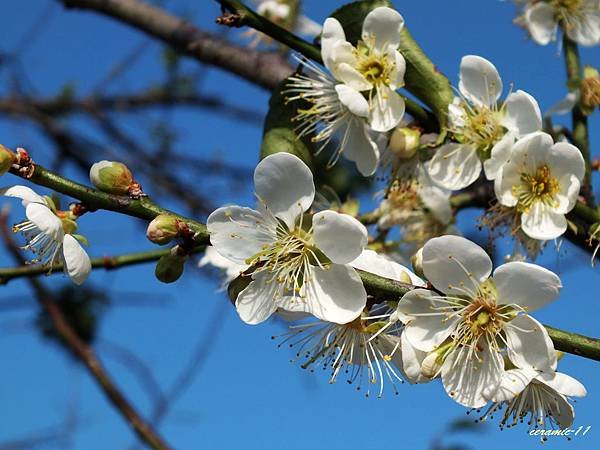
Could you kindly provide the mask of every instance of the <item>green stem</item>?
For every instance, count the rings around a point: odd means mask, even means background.
[[[165,248],[148,251],[126,254],[115,256],[107,256],[91,259],[91,264],[93,269],[101,269],[108,270],[155,261],[170,253],[171,248]],[[62,273],[64,268],[62,263],[53,265],[51,268],[41,265],[29,265],[10,268],[0,268],[0,285],[6,284],[12,279],[42,275],[58,274]],[[193,250],[193,253],[202,252],[205,246],[199,246]]]
[[[593,338],[578,334],[566,332],[562,330],[551,327],[547,325],[544,325],[557,350],[600,361],[600,339]]]
[[[300,53],[306,57],[322,64],[321,52],[319,48],[258,14],[246,6],[242,2],[235,0],[217,0],[225,9],[239,16],[239,21],[236,21],[236,25],[245,25],[259,31],[292,49]]]
[[[46,187],[76,199],[83,203],[88,210],[93,211],[99,209],[109,210],[150,221],[158,215],[165,213],[172,214],[187,224],[190,229],[196,234],[194,240],[199,244],[209,244],[209,236],[205,225],[196,221],[172,212],[157,205],[147,197],[142,197],[138,199],[106,193],[65,178],[36,164],[32,175],[28,177],[23,175],[17,169],[11,169],[12,173],[38,185]]]
[[[585,175],[581,192],[588,204],[593,205],[594,200],[591,181],[592,177],[591,159],[589,147],[588,121],[578,101],[572,111],[572,134],[573,144],[580,150],[585,162]],[[563,47],[567,76],[567,86],[570,91],[575,88],[579,89],[582,73],[580,58],[577,44],[573,41],[563,32]]]

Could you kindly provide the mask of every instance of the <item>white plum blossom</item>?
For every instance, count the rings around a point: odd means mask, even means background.
[[[302,367],[312,370],[318,366],[331,371],[329,382],[334,384],[340,376],[344,376],[349,384],[355,384],[358,390],[364,389],[367,397],[371,394],[370,385],[379,384],[378,398],[382,396],[387,379],[397,395],[398,391],[396,384],[405,378],[411,381],[419,379],[422,354],[408,343],[402,333],[402,323],[392,316],[394,311],[388,304],[376,304],[365,308],[361,315],[351,322],[344,324],[329,323],[324,321],[313,321],[291,325],[289,331],[283,335],[279,347],[285,344],[296,350],[296,358],[302,362]],[[360,256],[349,264],[355,268],[398,281],[411,284],[423,285],[425,283],[407,268],[367,248]]]
[[[496,178],[494,188],[499,204],[512,209],[520,218],[520,228],[525,234],[534,239],[543,240],[555,239],[563,234],[567,228],[566,214],[574,208],[585,172],[585,163],[579,150],[574,146],[565,142],[554,143],[551,136],[542,132],[537,132],[518,141],[513,147],[509,161],[504,166],[501,177]]]
[[[256,12],[272,22],[286,29],[291,30],[298,34],[313,37],[318,36],[321,32],[321,26],[306,16],[299,14],[294,18],[292,12],[291,0],[259,0],[254,2],[256,5]],[[273,40],[261,32],[250,29],[243,34],[251,38],[250,47],[255,47],[262,43],[267,44],[272,43]]]
[[[583,397],[587,395],[585,387],[576,379],[568,375],[554,371],[544,372],[529,369],[513,368],[504,372],[499,385],[489,396],[492,403],[480,420],[484,420],[496,413],[503,415],[499,425],[501,429],[514,426],[526,420],[530,429],[552,430],[569,428],[573,423],[575,415],[573,407],[569,402],[570,397]]]
[[[377,210],[379,217],[378,224],[381,229],[389,229],[394,226],[398,226],[401,232],[401,243],[409,246],[408,252],[412,246],[415,250],[422,247],[428,239],[446,234],[456,234],[455,228],[452,224],[453,218],[449,191],[434,184],[421,167],[414,176],[405,176],[401,174],[390,183]]]
[[[372,132],[387,132],[396,126],[403,117],[405,109],[404,100],[395,90],[404,85],[405,62],[398,49],[400,42],[400,32],[404,24],[402,16],[394,10],[386,7],[374,8],[367,16],[363,24],[362,39],[355,47],[347,41],[342,25],[334,18],[328,18],[324,23],[321,41],[321,54],[325,66],[332,75],[325,72],[312,63],[303,60],[304,67],[311,72],[307,75],[298,74],[289,78],[287,93],[293,94],[288,100],[306,100],[310,107],[299,109],[295,120],[299,121],[302,135],[318,131],[313,139],[321,144],[319,150],[325,148],[333,136],[338,134],[340,142],[329,163],[334,165],[340,155],[356,163],[358,170],[365,176],[373,175],[378,166],[380,154]]]
[[[26,186],[17,185],[0,190],[0,195],[19,198],[25,208],[26,220],[13,226],[13,231],[21,233],[26,237],[27,243],[23,248],[34,253],[36,257],[32,262],[47,266],[51,269],[53,265],[62,262],[65,272],[75,284],[79,285],[83,283],[91,271],[91,263],[87,254],[73,234],[77,227],[75,221],[68,217],[68,213],[55,210],[52,200],[42,197]]]
[[[404,19],[397,11],[386,7],[379,7],[372,10],[366,17],[363,24],[361,39],[355,47],[347,41],[342,25],[335,18],[328,18],[324,25],[324,31],[321,44],[324,63],[338,81],[342,82],[353,90],[353,96],[356,100],[362,91],[368,93],[369,107],[369,124],[375,131],[384,132],[391,130],[399,123],[405,112],[404,99],[395,91],[403,86],[406,63],[398,49],[400,45],[400,33],[404,25]]]
[[[215,267],[223,272],[223,278],[219,290],[221,291],[226,290],[229,283],[239,276],[242,272],[249,267],[245,264],[239,264],[228,259],[219,254],[213,246],[207,246],[203,256],[198,263],[198,267],[204,267],[208,265]]]
[[[517,366],[543,371],[553,371],[556,366],[556,353],[545,329],[539,322],[525,313],[538,309],[557,297],[561,286],[560,279],[554,273],[537,265],[521,262],[506,263],[495,270],[492,277],[492,262],[483,249],[465,238],[454,236],[444,236],[432,239],[424,246],[422,253],[422,269],[427,279],[440,294],[430,290],[416,289],[405,294],[398,305],[396,313],[404,323],[407,340],[420,351],[437,353],[442,381],[447,393],[460,404],[474,408],[483,407],[487,401],[485,394],[499,385],[504,371],[504,354]]]
[[[522,17],[517,20],[527,28],[533,40],[540,45],[546,45],[550,42],[556,40],[559,26],[571,40],[585,46],[593,46],[600,43],[600,0],[552,0],[548,1],[527,1]]]
[[[509,94],[504,102],[498,101],[503,89],[502,81],[495,66],[483,57],[468,55],[462,58],[460,66],[459,97],[455,97],[448,110],[449,130],[457,142],[446,144],[438,148],[427,165],[428,172],[434,181],[446,189],[457,190],[467,187],[479,178],[483,166],[486,178],[490,180],[497,178],[503,165],[508,159],[512,145],[518,139],[541,128],[541,113],[536,100],[529,94],[521,90]]]
[[[307,215],[314,199],[315,191],[311,170],[297,157],[286,153],[277,153],[264,158],[257,166],[254,173],[255,192],[259,202],[258,210],[237,206],[226,206],[218,209],[209,216],[207,226],[212,244],[221,255],[235,263],[250,266],[246,273],[252,275],[252,281],[236,298],[236,308],[242,320],[249,324],[257,324],[264,321],[278,308],[290,311],[309,313],[323,320],[338,323],[346,323],[355,319],[362,311],[366,303],[366,292],[357,272],[348,264],[360,255],[367,243],[367,232],[364,226],[351,216],[329,210]]]
[[[333,137],[337,137],[338,143],[329,160],[328,167],[335,165],[341,155],[351,161],[355,162],[357,168],[363,176],[372,176],[378,167],[380,152],[372,132],[367,122],[369,107],[367,100],[363,97],[355,97],[353,91],[346,85],[337,81],[310,61],[302,60],[304,67],[311,73],[307,74],[296,74],[289,77],[287,88],[283,93],[288,94],[287,101],[296,101],[301,100],[309,103],[307,108],[298,108],[294,121],[299,123],[297,127],[300,137],[313,134],[311,139],[318,144],[317,153],[322,152],[329,144]]]

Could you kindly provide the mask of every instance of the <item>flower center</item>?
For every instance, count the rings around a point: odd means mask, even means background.
[[[367,80],[375,85],[383,84],[387,85],[391,83],[391,76],[395,67],[395,62],[391,61],[387,53],[382,54],[378,54],[374,52],[362,42],[359,44],[355,54],[358,60],[357,69]]]
[[[538,167],[534,174],[526,173],[522,173],[520,177],[521,184],[513,186],[512,190],[514,196],[518,199],[517,208],[520,212],[526,212],[537,202],[541,202],[548,206],[556,206],[555,194],[559,191],[559,184],[557,179],[553,177],[550,169],[546,164]]]
[[[285,295],[299,296],[302,285],[308,281],[307,277],[310,273],[309,266],[314,265],[322,266],[328,262],[323,254],[313,245],[312,230],[304,230],[301,223],[291,232],[281,226],[278,230],[278,238],[275,242],[263,245],[261,251],[245,261],[247,264],[254,267],[253,273],[267,271],[273,275],[270,282],[274,281],[283,285]]]
[[[566,15],[577,13],[580,9],[583,2],[583,0],[552,0],[551,4],[558,13],[557,15],[562,19]]]
[[[477,150],[481,160],[489,159],[492,148],[502,137],[505,133],[505,129],[501,123],[502,115],[501,111],[492,110],[486,107],[469,106],[465,106],[466,119],[464,127],[455,132],[458,141],[462,143],[474,145]]]

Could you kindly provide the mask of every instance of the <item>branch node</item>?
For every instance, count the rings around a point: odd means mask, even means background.
[[[242,15],[237,13],[226,13],[221,16],[217,17],[216,22],[217,24],[229,27],[233,27],[238,28],[244,26]]]
[[[35,170],[35,165],[33,160],[25,149],[21,147],[16,149],[16,163],[13,165],[14,169],[18,171],[19,175],[26,179],[30,179],[33,175]]]

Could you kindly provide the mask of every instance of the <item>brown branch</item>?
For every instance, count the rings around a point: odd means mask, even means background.
[[[138,0],[59,0],[68,8],[89,10],[94,11],[127,24],[170,45],[179,52],[204,63],[229,71],[251,82],[269,90],[273,89],[285,78],[292,73],[293,69],[283,56],[277,53],[263,52],[236,45],[199,29],[185,20],[170,14],[159,8]]]
[[[30,278],[30,283],[35,292],[36,299],[40,305],[50,317],[55,328],[73,354],[83,363],[111,403],[120,413],[141,440],[145,442],[152,448],[156,450],[167,450],[171,448],[162,438],[140,415],[118,388],[95,354],[91,347],[81,340],[65,318],[50,294],[40,280]],[[25,263],[18,247],[14,242],[7,221],[7,214],[0,214],[0,231],[7,248],[17,263],[21,264]]]
[[[100,111],[130,112],[145,108],[161,106],[173,107],[178,106],[184,106],[210,109],[250,123],[262,124],[263,117],[259,112],[238,106],[225,103],[219,97],[199,94],[195,92],[182,94],[170,92],[166,89],[160,88],[153,88],[137,93],[108,96],[91,96],[80,98],[66,98],[60,95],[52,98],[34,99],[16,97],[0,99],[0,112],[9,114],[22,112],[24,107],[34,108],[42,113],[53,116],[66,115],[76,113],[92,113]]]

